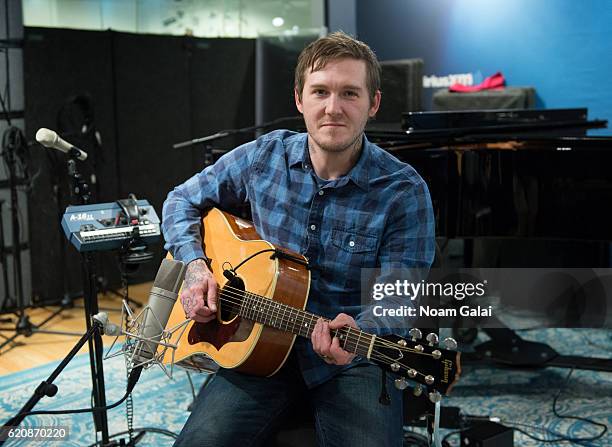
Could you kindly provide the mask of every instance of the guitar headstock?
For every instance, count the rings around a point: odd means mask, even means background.
[[[374,342],[370,359],[382,367],[400,376],[396,381],[396,388],[403,389],[408,386],[408,380],[419,383],[442,394],[447,394],[458,379],[461,373],[460,358],[460,353],[456,351],[457,343],[449,337],[443,341],[444,348],[438,346],[438,336],[433,333],[429,334],[425,340],[420,340],[422,332],[418,329],[411,329],[411,339],[404,339],[396,335],[377,337]]]

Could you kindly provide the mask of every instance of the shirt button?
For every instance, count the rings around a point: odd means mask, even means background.
[[[322,196],[323,194],[324,196],[324,191],[323,190],[319,190],[318,194]]]
[[[310,229],[313,231],[317,230],[316,229],[316,224],[315,226],[314,224],[310,226]]]
[[[349,243],[350,248],[351,247],[354,247],[355,246],[355,242],[351,240]]]

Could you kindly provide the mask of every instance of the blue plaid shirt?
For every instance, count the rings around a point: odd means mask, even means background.
[[[267,241],[303,254],[314,267],[307,311],[332,319],[341,312],[351,315],[362,329],[382,335],[399,332],[395,323],[382,317],[374,318],[370,307],[362,306],[361,291],[361,269],[406,267],[429,268],[433,259],[435,248],[433,211],[427,185],[412,167],[400,161],[363,137],[363,150],[357,163],[345,176],[328,182],[317,177],[310,162],[306,134],[282,130],[271,132],[224,155],[218,161],[173,190],[164,203],[162,228],[166,242],[165,248],[176,258],[187,263],[204,256],[200,234],[201,211],[214,206],[226,208],[249,202],[254,224],[260,236]],[[310,340],[298,336],[295,349],[305,382],[311,387],[323,382],[344,367],[325,364],[314,352]],[[410,305],[410,300],[403,297],[403,304]]]

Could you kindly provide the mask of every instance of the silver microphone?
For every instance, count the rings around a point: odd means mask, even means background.
[[[118,326],[109,321],[107,316],[103,314],[97,318],[102,325],[104,334],[116,337],[104,358],[107,359],[121,355],[125,357],[130,372],[130,383],[135,383],[142,370],[155,364],[171,379],[174,365],[174,355],[181,339],[191,320],[187,319],[170,328],[166,327],[185,275],[186,267],[184,263],[179,261],[164,259],[161,264],[150,292],[148,304],[135,316],[127,302],[123,301],[121,324]],[[211,359],[209,367],[201,367],[200,371],[215,372],[218,368]],[[120,336],[125,336],[125,342],[119,350],[112,351]]]
[[[134,359],[135,363],[142,363],[150,361],[154,356],[176,300],[185,275],[186,266],[183,262],[164,258],[158,271],[149,296],[148,304],[143,311],[143,316],[141,324],[138,330],[139,339],[134,350]]]
[[[62,139],[56,132],[46,128],[40,128],[37,132],[35,138],[39,143],[48,148],[53,148],[70,155],[81,161],[85,161],[88,156],[86,152]]]

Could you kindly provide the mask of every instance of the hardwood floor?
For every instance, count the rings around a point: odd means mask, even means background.
[[[43,330],[73,332],[73,337],[61,334],[35,333],[28,337],[18,336],[13,343],[2,348],[0,352],[0,376],[34,367],[53,361],[63,359],[75,345],[86,329],[83,300],[75,300],[75,307],[71,309],[65,309],[41,328]],[[115,295],[99,295],[99,307],[108,313],[110,321],[120,324],[121,299]],[[146,305],[152,282],[135,285],[130,285],[129,294],[131,298]],[[56,310],[58,306],[50,306],[45,308],[27,309],[27,314],[34,325],[43,321]],[[13,322],[0,324],[2,328],[14,328],[16,318],[14,314],[1,314],[0,319],[12,317]],[[0,333],[0,344],[13,335],[14,331],[2,331]],[[110,346],[115,337],[103,336],[104,347]],[[86,343],[79,352],[88,352],[88,347]]]

